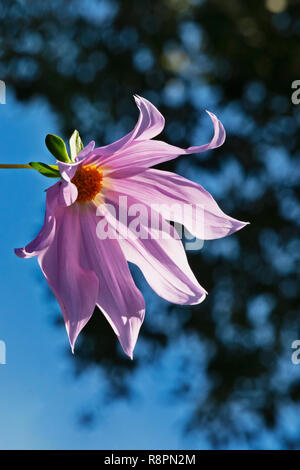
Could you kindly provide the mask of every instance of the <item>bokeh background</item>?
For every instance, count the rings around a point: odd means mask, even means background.
[[[132,94],[137,93],[151,100],[167,118],[162,139],[179,146],[199,145],[208,141],[212,132],[211,123],[204,110],[208,109],[217,114],[227,130],[227,140],[220,149],[194,156],[184,157],[160,166],[200,183],[213,194],[225,212],[252,223],[234,236],[205,243],[203,249],[188,255],[191,266],[200,282],[209,292],[207,300],[199,306],[179,308],[156,297],[133,267],[133,273],[146,298],[147,314],[132,361],[124,356],[106,320],[98,311],[80,336],[75,356],[71,355],[58,307],[46,284],[35,260],[18,260],[13,253],[14,246],[22,246],[34,237],[42,223],[46,189],[52,182],[32,171],[0,171],[1,249],[1,294],[0,337],[7,345],[7,365],[0,365],[0,448],[35,449],[240,449],[300,449],[300,367],[291,362],[292,342],[300,337],[299,283],[300,237],[300,107],[292,103],[292,82],[300,78],[300,2],[296,0],[89,0],[54,0],[47,2],[32,0],[2,0],[0,4],[0,77],[7,86],[6,105],[0,105],[0,160],[4,163],[25,163],[35,160],[53,163],[44,145],[44,137],[49,131],[68,139],[75,127],[85,143],[94,138],[98,146],[108,143],[130,131],[138,117]]]

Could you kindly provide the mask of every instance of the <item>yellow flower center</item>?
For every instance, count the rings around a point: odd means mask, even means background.
[[[82,203],[93,200],[100,191],[102,186],[102,174],[96,167],[90,166],[82,167],[76,171],[75,176],[71,180],[73,184],[75,184],[78,190],[78,197],[76,202]]]

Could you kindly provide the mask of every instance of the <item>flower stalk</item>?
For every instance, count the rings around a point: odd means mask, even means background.
[[[0,169],[32,169],[32,167],[30,165],[26,164],[0,164]]]

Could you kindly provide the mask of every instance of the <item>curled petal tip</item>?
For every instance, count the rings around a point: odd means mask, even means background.
[[[133,352],[129,352],[131,353],[127,353],[128,357],[132,360],[133,360]]]
[[[190,303],[190,305],[197,305],[203,302],[208,294],[208,292],[207,291],[203,289],[204,292],[202,294],[195,302]]]
[[[139,333],[140,328],[142,324],[145,313],[145,308],[136,313],[139,316],[133,316],[126,321],[125,327],[120,336],[119,335],[119,340],[124,351],[128,355],[131,360],[133,360],[133,353],[137,340]]]
[[[72,339],[72,338],[69,337],[69,341],[71,349],[71,352],[73,356],[75,353],[75,344],[77,339],[77,335],[76,337]]]
[[[23,258],[25,257],[24,252],[22,248],[16,248],[15,247],[14,252],[18,257]]]
[[[228,235],[230,235],[240,230],[246,226],[250,224],[250,222],[246,221],[248,222],[240,221],[236,220],[234,224],[233,223],[232,228]]]
[[[37,251],[27,252],[26,247],[24,248],[15,248],[14,251],[16,255],[20,258],[30,258],[37,255],[38,253]]]
[[[133,348],[127,347],[123,344],[122,345],[121,340],[120,342],[123,350],[126,355],[132,360],[133,360],[133,352],[134,346]],[[119,341],[120,339],[119,337]]]
[[[128,349],[128,350],[123,348],[124,351],[127,356],[132,360],[133,360],[133,354],[135,346],[134,344],[134,347],[132,349]]]

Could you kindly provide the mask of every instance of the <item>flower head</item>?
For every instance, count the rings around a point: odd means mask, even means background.
[[[155,165],[175,158],[181,155],[201,152],[221,146],[225,139],[225,131],[221,123],[214,114],[208,112],[214,127],[214,135],[209,144],[183,149],[154,139],[164,128],[164,118],[156,108],[146,99],[136,96],[135,100],[139,110],[139,118],[133,130],[121,139],[107,146],[95,148],[95,143],[91,142],[77,154],[73,161],[57,161],[61,179],[47,190],[45,219],[43,227],[37,237],[25,247],[15,250],[17,255],[24,258],[37,256],[41,269],[61,307],[72,350],[80,332],[92,315],[96,305],[100,308],[115,332],[126,354],[131,357],[145,313],[144,299],[129,271],[128,262],[136,264],[141,270],[149,284],[158,295],[171,302],[181,304],[197,304],[204,300],[207,293],[199,283],[190,269],[182,243],[176,230],[167,220],[175,221],[186,226],[193,235],[202,239],[212,239],[227,236],[242,228],[246,224],[226,215],[203,187],[176,174],[150,168]],[[184,207],[192,204],[196,209],[186,216]],[[202,224],[198,218],[200,211],[202,216]],[[126,204],[125,216],[121,214]],[[171,208],[166,217],[166,207]],[[136,218],[137,206],[140,213]],[[153,225],[153,214],[156,220]]]

